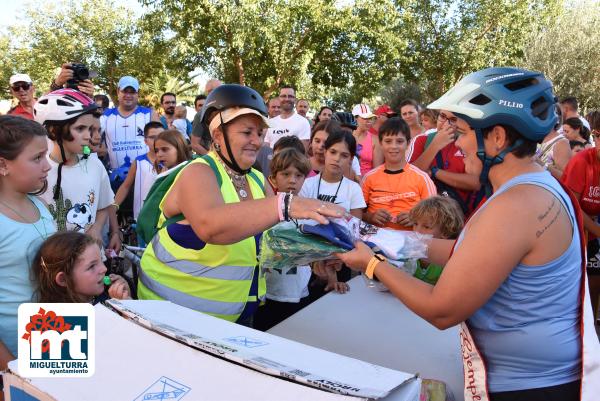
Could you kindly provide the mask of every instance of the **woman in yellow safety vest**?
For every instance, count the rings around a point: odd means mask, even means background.
[[[140,299],[165,299],[180,305],[240,324],[251,325],[253,315],[266,293],[264,277],[260,273],[257,262],[258,247],[261,233],[280,221],[292,218],[311,218],[323,223],[327,222],[326,216],[339,216],[344,212],[335,205],[285,194],[273,195],[260,172],[251,168],[262,145],[264,128],[268,127],[267,111],[261,96],[253,89],[240,85],[222,85],[211,92],[196,122],[204,125],[210,132],[213,142],[212,150],[205,157],[194,160],[180,171],[160,204],[161,216],[159,227],[168,219],[182,214],[180,221],[167,224],[159,230],[147,248],[142,258],[138,292]]]

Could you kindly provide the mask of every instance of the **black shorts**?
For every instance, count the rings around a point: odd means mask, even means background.
[[[490,401],[580,401],[580,387],[581,381],[577,379],[577,381],[555,386],[540,388],[501,392],[494,393],[490,393]]]

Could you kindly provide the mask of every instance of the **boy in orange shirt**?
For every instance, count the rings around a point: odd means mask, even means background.
[[[405,155],[410,138],[410,129],[402,119],[395,117],[386,121],[379,129],[379,138],[384,157],[384,164],[374,169],[365,175],[362,182],[363,193],[367,207],[362,219],[377,226],[401,230],[412,230],[412,224],[408,215],[410,210],[421,200],[437,194],[435,185],[428,174],[406,162]]]

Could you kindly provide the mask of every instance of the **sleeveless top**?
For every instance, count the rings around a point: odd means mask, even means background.
[[[131,161],[138,156],[148,152],[148,148],[144,141],[144,127],[151,119],[152,109],[138,105],[132,114],[124,118],[119,112],[117,107],[111,108],[106,110],[100,119],[101,131],[105,134],[111,169],[115,169],[122,165],[125,161],[127,155]]]
[[[360,143],[357,143],[357,155],[359,159],[361,175],[364,176],[368,172],[373,169],[373,140],[371,132],[367,131],[366,135]]]
[[[24,223],[13,220],[0,213],[0,226],[2,230],[0,234],[0,339],[14,356],[17,356],[17,311],[20,303],[35,302],[32,298],[35,289],[33,273],[30,268],[36,253],[44,240],[56,231],[53,217],[43,203],[33,196],[28,196],[32,201],[39,211],[40,219],[32,224]]]
[[[510,180],[500,187],[476,213],[480,212],[496,196],[517,185],[527,184],[542,187],[553,194],[568,213],[573,227],[573,239],[567,250],[554,260],[542,265],[530,266],[519,263],[487,302],[466,321],[486,364],[489,389],[491,393],[554,386],[580,379],[580,356],[581,352],[579,324],[579,304],[581,273],[580,241],[574,209],[566,193],[555,179],[547,172],[523,174]],[[457,242],[457,248],[464,237],[464,229]],[[489,244],[490,252],[494,252],[493,244]]]
[[[146,154],[136,157],[136,175],[134,185],[134,194],[133,213],[134,219],[137,219],[146,197],[156,178],[157,173],[156,172],[153,165],[148,158]]]

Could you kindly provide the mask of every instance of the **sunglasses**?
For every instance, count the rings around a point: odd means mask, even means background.
[[[595,129],[591,131],[592,136],[597,139],[600,138],[600,130],[597,130]]]
[[[21,89],[25,91],[27,91],[31,88],[31,84],[29,83],[24,82],[20,83],[17,83],[11,86],[12,90],[16,92],[17,92]]]

